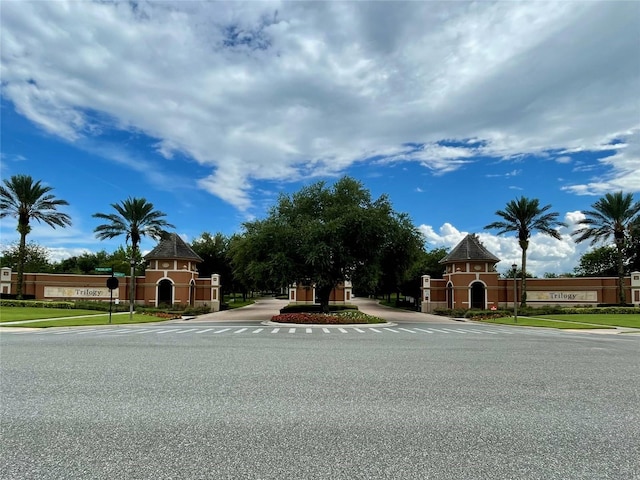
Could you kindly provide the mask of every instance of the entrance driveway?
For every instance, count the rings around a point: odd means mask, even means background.
[[[249,320],[260,321],[267,321],[279,313],[280,309],[288,304],[288,300],[281,300],[270,297],[262,297],[250,306],[201,315],[189,322],[209,322],[213,321],[230,322],[236,321],[240,322]],[[353,297],[352,303],[358,306],[359,310],[367,314],[379,317],[388,321],[399,322],[447,323],[457,323],[450,318],[417,312],[391,308],[380,305],[377,300],[361,297]]]

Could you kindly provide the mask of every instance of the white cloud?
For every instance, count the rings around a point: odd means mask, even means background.
[[[566,156],[573,152],[610,149],[614,155],[602,159],[610,174],[602,181],[565,187],[574,194],[597,194],[611,188],[638,191],[640,183],[637,94],[640,90],[637,32],[640,4],[633,2],[475,2],[93,2],[60,1],[54,2],[2,2],[2,95],[13,103],[17,111],[53,135],[85,144],[114,129],[143,133],[155,139],[157,152],[167,159],[183,153],[211,171],[196,184],[244,211],[251,206],[253,180],[289,180],[336,174],[351,164],[370,158],[417,162],[436,174],[451,172],[482,155],[515,160],[524,154],[557,150]],[[136,159],[110,151],[104,156],[155,177],[154,182],[169,187],[158,163],[149,168]],[[611,138],[624,138],[624,144],[606,145]]]
[[[527,271],[539,277],[543,276],[547,272],[559,274],[573,272],[574,267],[578,265],[580,257],[589,248],[583,244],[576,244],[569,233],[572,229],[571,225],[567,228],[561,228],[561,239],[557,240],[541,233],[534,233],[531,237],[529,247],[527,251]],[[469,233],[476,233],[483,244],[489,251],[502,260],[496,265],[499,272],[510,270],[512,264],[521,265],[521,257],[522,253],[517,239],[514,235],[498,236],[485,231],[479,232],[466,232],[460,231],[450,223],[445,223],[436,231],[431,225],[419,225],[419,229],[426,238],[428,249],[443,247],[450,249],[454,247]],[[565,217],[567,223],[573,223],[585,217],[579,212],[568,212]]]
[[[587,184],[570,185],[563,188],[579,195],[601,195],[614,191],[620,190],[627,193],[631,193],[640,192],[640,127],[627,134],[619,136],[625,142],[616,144],[616,150],[614,154],[600,159],[600,163],[609,167],[609,173],[602,178],[595,178]]]

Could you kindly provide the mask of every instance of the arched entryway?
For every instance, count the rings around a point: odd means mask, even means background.
[[[453,285],[450,281],[447,285],[446,295],[447,297],[447,308],[452,309],[453,309],[454,301],[453,289]]]
[[[173,305],[173,282],[168,279],[163,279],[158,283],[157,290],[157,305]]]
[[[486,302],[485,285],[481,282],[477,281],[472,283],[470,287],[470,304],[471,308],[476,309],[486,309]]]

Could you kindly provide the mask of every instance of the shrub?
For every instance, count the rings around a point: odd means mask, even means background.
[[[503,310],[469,310],[464,314],[464,318],[475,320],[483,320],[500,318],[509,316],[513,315],[511,311]]]
[[[281,314],[294,313],[300,313],[304,312],[309,313],[322,313],[322,306],[315,304],[289,304],[281,309],[280,312]],[[329,305],[330,312],[338,312],[346,310],[358,310],[358,307],[354,305]]]
[[[74,302],[64,301],[54,301],[32,300],[0,300],[0,307],[22,307],[45,308],[71,309],[75,308]]]
[[[379,323],[385,322],[384,320],[376,317],[370,316],[358,311],[350,310],[333,314],[311,313],[289,313],[273,316],[271,320],[278,323],[313,324],[356,324]]]
[[[467,309],[452,309],[439,307],[434,309],[433,314],[443,316],[454,318],[461,318],[465,316]]]

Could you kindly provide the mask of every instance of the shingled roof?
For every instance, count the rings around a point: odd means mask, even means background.
[[[465,261],[474,260],[498,262],[501,260],[500,259],[487,250],[482,244],[476,234],[469,234],[446,256],[438,263],[450,263],[458,261]]]
[[[145,260],[158,259],[176,259],[203,262],[203,259],[192,250],[190,246],[175,233],[171,233],[164,237],[152,251],[145,256]]]

